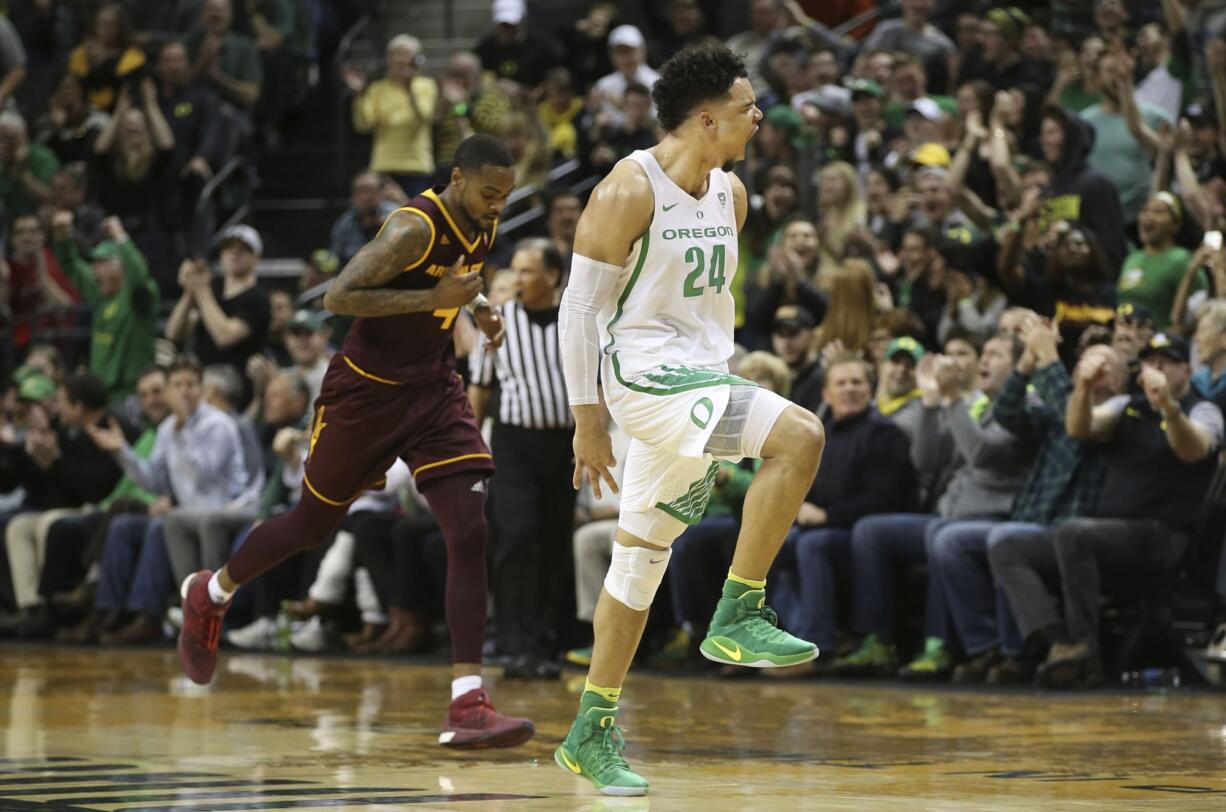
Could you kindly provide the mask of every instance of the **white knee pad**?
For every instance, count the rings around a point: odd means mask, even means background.
[[[650,607],[664,576],[671,553],[671,549],[632,547],[614,543],[612,558],[605,580],[605,589],[612,597],[635,611],[644,611]]]

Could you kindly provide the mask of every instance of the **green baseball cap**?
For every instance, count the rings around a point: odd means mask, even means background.
[[[104,240],[95,246],[90,253],[89,258],[93,261],[103,261],[118,258],[120,255],[120,248],[119,244],[111,240]]]
[[[54,396],[58,388],[52,379],[41,373],[34,373],[23,376],[18,384],[18,398],[25,400],[39,402],[43,402]]]
[[[876,82],[870,79],[860,78],[849,80],[846,85],[850,91],[853,99],[858,95],[868,95],[873,96],[879,99],[884,99],[886,95],[884,89]]]
[[[900,353],[904,353],[912,357],[913,360],[918,363],[923,357],[925,353],[924,348],[913,338],[909,336],[903,336],[894,339],[888,344],[884,356],[887,359],[891,359],[896,355]]]

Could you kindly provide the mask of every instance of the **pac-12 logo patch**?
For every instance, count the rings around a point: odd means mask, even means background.
[[[723,192],[719,192],[717,196],[719,204],[722,208],[726,207],[726,203],[727,195]]]

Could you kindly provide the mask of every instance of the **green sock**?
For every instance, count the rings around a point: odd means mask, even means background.
[[[754,580],[741,577],[737,575],[730,569],[722,591],[722,597],[732,599],[738,599],[747,591],[764,589],[766,582],[765,580]]]

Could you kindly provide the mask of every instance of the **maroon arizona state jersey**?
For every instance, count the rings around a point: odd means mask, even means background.
[[[401,383],[414,384],[434,381],[455,371],[453,336],[454,323],[460,312],[459,307],[381,317],[359,317],[351,326],[342,347],[342,354],[365,375]],[[460,256],[464,257],[462,272],[480,272],[496,236],[497,224],[470,242],[439,196],[446,186],[436,186],[409,201],[408,205],[398,210],[421,217],[429,226],[430,242],[425,254],[405,267],[402,273],[384,287],[400,290],[426,290],[434,287]]]

